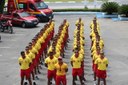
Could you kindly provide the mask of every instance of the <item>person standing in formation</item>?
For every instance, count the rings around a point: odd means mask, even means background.
[[[105,56],[103,52],[100,53],[100,58],[98,58],[95,62],[97,66],[97,73],[98,81],[98,85],[100,85],[100,82],[102,78],[103,80],[104,85],[106,85],[106,79],[107,75],[106,71],[108,66],[108,60]]]
[[[18,60],[19,62],[20,67],[21,71],[20,69],[21,81],[21,85],[24,85],[24,80],[25,76],[26,78],[29,82],[29,85],[32,85],[32,82],[30,76],[30,68],[29,70],[31,63],[31,62],[29,58],[27,57],[26,56],[24,51],[21,51],[21,58],[20,56]]]
[[[67,70],[68,72],[68,67],[66,63],[63,62],[62,57],[60,57],[58,58],[58,62],[59,63],[55,64],[56,76],[56,85],[67,85],[66,74]]]
[[[85,85],[84,84],[82,81],[83,77],[82,78],[82,73],[83,73],[81,68],[82,66],[83,60],[81,56],[80,58],[78,51],[75,51],[75,54],[72,55],[70,61],[71,61],[72,69],[72,74],[73,80],[72,81],[72,85],[76,85],[75,81],[77,76],[79,76],[80,81],[81,85]]]
[[[48,85],[51,85],[52,82],[51,82],[54,77],[54,81],[56,78],[56,73],[55,68],[55,64],[58,62],[56,57],[53,56],[53,52],[49,52],[48,56],[45,60],[45,65],[47,68],[48,69],[47,74],[48,81]]]

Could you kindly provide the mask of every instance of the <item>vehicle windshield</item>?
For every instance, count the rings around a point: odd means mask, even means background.
[[[38,9],[44,9],[48,8],[48,5],[43,2],[36,2],[35,5]]]
[[[25,12],[20,12],[22,13],[17,13],[22,17],[26,17],[31,16],[29,13]]]

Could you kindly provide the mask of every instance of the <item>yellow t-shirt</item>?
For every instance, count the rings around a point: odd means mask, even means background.
[[[32,52],[32,50],[29,50],[29,55],[33,58],[31,59],[35,59],[36,55],[35,57],[35,53]]]
[[[96,52],[93,56],[94,65],[95,63],[96,65],[96,60],[101,57],[100,56],[100,54],[99,56]]]
[[[21,64],[20,67],[21,70],[25,70],[28,69],[31,62],[29,58],[27,56],[24,60],[22,57],[19,57],[18,62]]]
[[[75,54],[73,54],[70,59],[71,62],[72,60],[73,64],[73,68],[81,68],[81,64],[83,60],[82,57],[78,56],[76,59]]]
[[[50,46],[47,53],[50,54],[48,53],[52,52],[52,46]]]
[[[83,26],[84,24],[82,20],[81,23],[78,19],[75,24],[76,25],[80,24],[81,25]]]
[[[57,62],[57,64],[55,64],[55,68],[57,72],[56,71],[56,75],[60,76],[65,75],[66,75],[66,70],[68,67],[66,63],[64,63],[60,66]]]
[[[91,49],[91,51],[97,50],[96,49],[96,45],[93,45]]]
[[[35,54],[38,54],[38,50],[34,47],[33,46],[31,52]]]
[[[96,36],[93,30],[90,34],[91,37],[95,37]]]
[[[38,41],[35,45],[35,47],[39,52],[40,47],[41,49],[41,45]]]
[[[59,52],[61,51],[57,51],[55,55],[53,55],[57,58],[59,58],[61,53]]]
[[[45,42],[45,39],[43,35],[39,40],[42,44],[43,43]]]
[[[96,60],[97,67],[98,65],[98,70],[106,70],[107,68],[108,63],[108,59],[106,58],[103,59],[99,58]]]
[[[103,49],[104,45],[104,43],[102,39],[101,39],[99,43],[100,48]]]
[[[32,58],[30,54],[28,52],[28,54],[25,52],[26,57],[29,58],[30,62],[31,64],[32,62]]]
[[[47,57],[45,60],[46,65],[47,63],[48,69],[49,70],[55,70],[55,66],[54,66],[58,61],[56,57],[53,57],[53,59],[50,59],[50,57]]]

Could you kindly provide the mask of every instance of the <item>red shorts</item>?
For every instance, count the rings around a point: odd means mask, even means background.
[[[97,77],[102,78],[106,78],[107,77],[106,70],[98,70],[97,68],[97,75],[96,73]]]
[[[82,76],[83,73],[81,68],[73,68],[72,71],[72,76],[78,76],[76,75],[81,76]]]
[[[34,64],[32,63],[30,67],[30,72],[32,72],[34,68]]]
[[[62,85],[67,85],[66,76],[67,75],[62,75],[64,76],[56,76],[56,85],[60,85],[62,82]]]
[[[37,61],[35,57],[34,62],[34,67],[38,66],[37,65]]]
[[[56,71],[54,70],[48,70],[47,77],[48,78],[54,78],[55,80],[56,76]]]
[[[25,69],[27,70],[20,70],[20,76],[22,77],[26,76],[26,78],[30,78],[30,69]]]
[[[95,64],[93,64],[93,70],[96,74],[97,70],[97,65]]]

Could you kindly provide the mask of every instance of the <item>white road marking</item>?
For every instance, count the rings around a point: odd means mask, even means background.
[[[54,3],[63,3],[60,1],[56,2]]]
[[[7,42],[8,41],[18,41],[16,40],[3,40]]]
[[[13,34],[16,35],[25,35],[23,34]]]
[[[11,48],[9,47],[0,47],[1,48]]]
[[[51,3],[49,2],[44,2],[47,3]]]
[[[74,1],[68,1],[68,3],[77,3]]]

